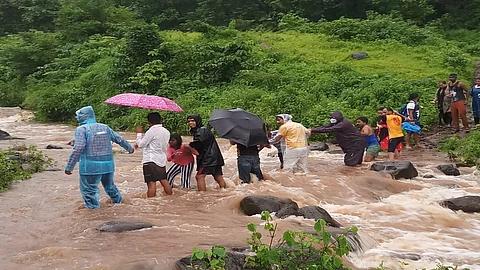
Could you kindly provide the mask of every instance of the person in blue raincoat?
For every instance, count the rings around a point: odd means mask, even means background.
[[[90,209],[100,208],[98,186],[101,181],[106,193],[111,197],[112,203],[122,203],[122,196],[114,182],[114,172],[115,168],[111,141],[117,143],[130,153],[134,153],[134,148],[122,137],[105,124],[97,123],[94,111],[90,105],[82,108],[76,112],[76,118],[80,125],[75,131],[75,143],[67,164],[65,168],[65,174],[71,175],[76,163],[79,162],[80,188],[85,206]]]
[[[470,95],[472,98],[472,109],[474,117],[474,121],[477,129],[478,128],[480,127],[480,77],[479,77],[475,79],[475,84],[472,88]]]

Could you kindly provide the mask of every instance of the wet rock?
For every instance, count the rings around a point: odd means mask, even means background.
[[[310,150],[313,151],[325,151],[329,149],[329,147],[326,143],[322,142],[315,142],[317,143],[312,143],[310,146]]]
[[[154,225],[142,222],[117,221],[110,221],[99,226],[97,229],[98,230],[102,232],[117,232],[115,233],[130,231],[138,230],[146,228],[152,228],[153,226]]]
[[[298,211],[298,205],[295,209],[295,206],[291,205],[289,205],[285,207],[280,209],[281,210],[277,211],[275,215],[276,217],[281,219],[286,218],[290,216],[299,216]]]
[[[427,174],[423,175],[423,179],[424,178],[428,179],[435,178],[435,176],[431,174]]]
[[[261,196],[256,195],[252,196],[248,196],[243,199],[240,203],[241,208],[245,214],[250,216],[252,215],[261,214],[262,211],[277,212],[281,209],[286,207],[290,207],[298,209],[298,205],[290,199],[285,199],[272,196]]]
[[[227,252],[227,257],[225,260],[225,269],[228,270],[252,270],[252,268],[245,267],[245,262],[247,255],[243,253],[231,251],[232,252]],[[191,256],[188,256],[177,261],[176,264],[177,269],[182,270],[188,270],[199,269],[198,267],[202,264],[199,262],[191,262]]]
[[[445,165],[441,165],[437,166],[437,170],[438,169],[444,173],[445,175],[452,176],[456,176],[460,175],[460,171],[453,165],[451,164],[447,164]]]
[[[371,170],[378,171],[376,172],[381,172],[383,171],[393,176],[393,178],[397,179],[401,179],[403,178],[407,179],[411,179],[418,176],[418,172],[411,162],[407,161],[393,161],[389,162],[378,162],[374,163],[371,167]]]
[[[392,252],[389,254],[393,257],[403,260],[408,260],[417,261],[421,259],[421,255],[413,253],[402,253]]]
[[[75,140],[71,140],[71,141],[67,143],[67,145],[74,146],[75,142]]]
[[[327,152],[330,154],[339,154],[343,155],[344,154],[343,150],[331,150]]]
[[[457,163],[454,165],[458,168],[463,167],[472,167],[476,166],[473,164],[461,163]]]
[[[298,210],[298,216],[302,216],[307,219],[312,219],[317,220],[322,219],[326,221],[329,226],[336,227],[342,227],[342,225],[333,219],[327,211],[322,208],[318,206],[306,206],[299,209]]]
[[[480,211],[480,196],[463,196],[463,197],[448,199],[440,203],[442,206],[450,209],[454,211],[458,211],[460,210],[467,213],[479,213]]]
[[[0,140],[6,139],[10,139],[11,137],[9,133],[5,131],[1,130],[0,131]]]
[[[365,58],[368,57],[368,53],[366,52],[355,52],[350,55],[353,59],[355,59],[360,60]]]
[[[63,149],[63,147],[55,145],[50,144],[48,145],[47,145],[46,149]]]

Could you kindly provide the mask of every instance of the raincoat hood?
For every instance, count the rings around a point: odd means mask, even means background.
[[[337,120],[337,123],[335,124],[337,124],[343,121],[344,119],[343,114],[341,112],[337,111],[335,112],[334,112],[329,116],[332,118]]]
[[[190,132],[194,132],[199,128],[203,126],[202,119],[200,115],[196,114],[192,114],[187,117],[187,121],[189,119],[194,119],[196,123],[196,127],[195,128],[191,128]]]
[[[288,114],[279,114],[275,116],[281,118],[285,121],[286,122],[287,122],[291,120],[292,118],[292,116]]]
[[[96,120],[94,111],[92,106],[86,106],[76,111],[76,118],[80,125],[88,124],[92,123],[96,123]]]

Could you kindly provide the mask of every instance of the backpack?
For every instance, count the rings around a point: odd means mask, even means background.
[[[400,114],[406,117],[410,116],[408,114],[407,106],[408,102],[407,104],[403,104],[399,111]]]

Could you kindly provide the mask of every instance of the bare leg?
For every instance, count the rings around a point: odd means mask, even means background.
[[[156,182],[154,181],[150,182],[147,182],[147,198],[154,197],[156,197]]]
[[[162,179],[164,180],[160,180],[161,185],[163,186],[164,190],[167,195],[172,195],[173,191],[172,193],[172,187],[167,179]]]
[[[399,159],[400,157],[400,152],[397,148],[394,153],[394,155],[395,159]]]
[[[226,184],[224,180],[223,175],[217,175],[215,176],[214,177],[215,181],[219,184],[220,188],[226,188]]]
[[[390,160],[394,160],[395,158],[395,153],[391,152],[388,152],[389,161]]]
[[[414,134],[413,136],[415,144],[415,147],[421,149],[425,148],[424,147],[424,146],[420,144],[420,138],[419,134]]]
[[[405,137],[406,149],[411,149],[410,141],[411,139],[411,134],[409,133],[407,133]]]
[[[366,162],[370,162],[375,160],[375,157],[369,154],[366,154],[364,160]]]
[[[197,187],[198,191],[206,191],[206,180],[205,182],[206,175],[202,174],[198,175],[196,175]]]

